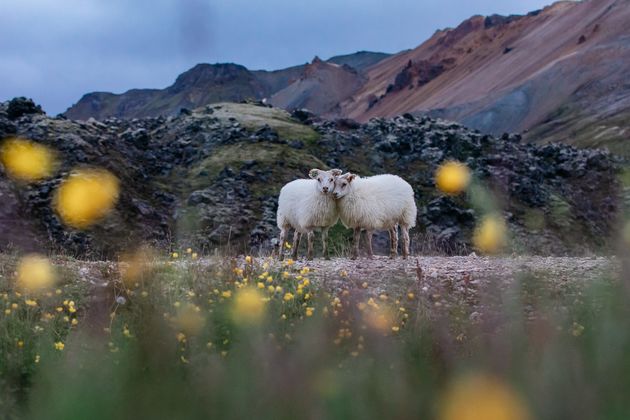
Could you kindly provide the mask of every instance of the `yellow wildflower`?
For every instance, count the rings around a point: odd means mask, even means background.
[[[54,348],[59,351],[60,351],[64,350],[65,346],[65,344],[63,342],[59,341],[54,343]]]
[[[49,260],[42,256],[36,254],[32,254],[23,257],[18,264],[17,270],[17,285],[22,289],[37,292],[50,287],[56,282],[56,276],[53,268]]]
[[[472,374],[460,378],[447,389],[442,401],[438,419],[443,420],[527,420],[532,418],[525,404],[513,390],[499,379],[483,374]]]
[[[436,171],[435,176],[435,181],[438,189],[447,194],[454,195],[461,193],[468,187],[471,177],[470,171],[466,165],[456,161],[448,161],[440,166]]]
[[[284,301],[289,301],[294,299],[294,295],[291,293],[287,292],[284,296],[284,298],[283,296]]]
[[[235,323],[252,325],[260,323],[264,317],[265,309],[265,303],[262,296],[258,290],[250,287],[239,290],[235,297],[232,309],[232,317]]]
[[[29,140],[17,138],[10,138],[0,144],[0,161],[3,165],[8,175],[16,179],[30,182],[40,180],[51,176],[58,165],[55,153],[50,149],[43,145]]]
[[[55,209],[63,222],[72,227],[80,229],[85,229],[107,215],[117,202],[119,195],[119,181],[114,175],[104,169],[84,169],[75,171],[66,179],[60,185],[53,200]]]
[[[476,248],[482,252],[490,254],[498,253],[505,245],[507,228],[504,220],[496,215],[491,215],[485,217],[477,227],[475,230],[473,237],[473,243]]]
[[[175,317],[174,322],[178,329],[189,335],[198,335],[204,326],[206,321],[200,312],[200,308],[192,304],[188,304],[180,309]]]
[[[127,325],[124,325],[123,330],[123,335],[128,338],[132,338],[133,336],[130,332]]]

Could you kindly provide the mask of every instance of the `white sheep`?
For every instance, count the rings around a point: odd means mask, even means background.
[[[386,174],[363,178],[351,173],[347,173],[336,178],[335,187],[333,194],[337,200],[337,207],[341,221],[346,227],[354,229],[354,240],[353,259],[358,256],[361,230],[367,230],[368,250],[369,258],[373,257],[372,244],[372,235],[375,230],[388,230],[390,235],[390,255],[393,259],[397,254],[398,242],[398,226],[401,226],[403,241],[402,251],[404,259],[409,256],[409,229],[415,226],[416,222],[417,210],[412,187],[404,180],[396,175]]]
[[[306,233],[308,242],[307,249],[307,259],[313,259],[313,229],[322,228],[323,255],[327,257],[327,243],[328,229],[338,222],[338,216],[336,203],[332,194],[335,184],[335,177],[341,175],[342,171],[338,169],[326,171],[318,169],[312,169],[309,173],[310,179],[299,179],[288,183],[281,189],[278,202],[277,223],[280,230],[280,245],[279,258],[283,258],[283,249],[289,229],[295,229],[293,240],[293,258],[297,258],[300,235]]]

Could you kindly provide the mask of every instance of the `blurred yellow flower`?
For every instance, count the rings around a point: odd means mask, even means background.
[[[118,264],[119,269],[123,283],[128,288],[132,288],[137,283],[142,281],[150,272],[152,270],[150,262],[154,259],[154,253],[148,248],[142,248],[138,249],[132,253],[123,255],[121,260]]]
[[[374,329],[384,333],[388,332],[391,328],[392,325],[395,318],[393,314],[390,310],[383,308],[373,307],[373,309],[368,311],[364,311],[364,319],[367,325]]]
[[[263,295],[256,289],[250,287],[246,287],[239,290],[236,295],[234,300],[234,304],[232,308],[232,317],[235,323],[242,324],[253,325],[258,324],[263,320],[265,312],[265,302],[263,299]]]
[[[175,324],[179,330],[183,332],[187,335],[195,335],[199,333],[204,326],[206,321],[204,317],[196,306],[192,304],[187,304],[179,310],[174,320]]]
[[[472,374],[461,378],[454,382],[447,390],[441,403],[439,420],[527,420],[532,418],[524,403],[509,386],[498,379],[484,374]]]
[[[22,289],[35,292],[52,287],[56,281],[56,276],[52,265],[47,258],[36,254],[32,254],[23,257],[20,261],[17,268],[17,285]]]
[[[178,252],[174,252],[171,254],[172,258],[177,259],[179,257],[179,253]]]
[[[55,154],[52,150],[41,144],[29,140],[18,138],[11,138],[4,141],[0,146],[0,161],[3,165],[9,176],[24,181],[35,181],[50,177],[58,165]]]
[[[63,342],[59,341],[54,343],[54,348],[59,351],[60,351],[64,350],[65,346],[65,344]]]
[[[252,257],[248,255],[248,256],[245,257],[245,261],[247,264],[251,264],[252,262]]]
[[[505,246],[507,229],[506,225],[503,219],[496,215],[490,215],[485,217],[478,226],[477,226],[473,235],[473,245],[479,250],[484,253],[491,254],[498,253]]]
[[[187,248],[186,251],[189,255],[190,254],[192,253],[192,248]]]
[[[294,295],[291,293],[287,292],[284,296],[284,298],[283,296],[284,301],[289,301],[294,299]]]
[[[307,317],[311,317],[313,315],[314,311],[315,308],[311,307],[307,307],[305,313],[305,314]]]
[[[72,227],[80,229],[84,229],[99,221],[109,213],[117,202],[119,194],[119,181],[114,175],[104,169],[82,169],[73,172],[62,182],[54,198],[54,203],[56,210],[63,222]]]
[[[471,174],[467,166],[462,163],[455,161],[448,161],[437,168],[435,175],[435,181],[438,189],[447,194],[455,195],[465,191],[470,182]]]

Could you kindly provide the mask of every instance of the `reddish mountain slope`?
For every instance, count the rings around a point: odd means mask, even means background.
[[[274,94],[269,101],[272,105],[286,109],[306,108],[322,116],[334,115],[340,112],[339,103],[361,87],[366,79],[358,71],[347,65],[339,65],[323,61],[316,57],[305,69],[300,78],[285,88]]]
[[[523,16],[474,16],[454,29],[439,31],[417,48],[388,58],[369,68],[367,72],[368,81],[341,105],[341,115],[364,121],[377,116],[392,116],[406,112],[426,112],[456,120],[488,132],[532,130],[539,138],[583,142],[581,134],[586,127],[576,130],[576,124],[590,118],[613,138],[623,132],[618,123],[620,116],[630,114],[630,0],[588,0],[583,2],[559,2],[540,11]]]

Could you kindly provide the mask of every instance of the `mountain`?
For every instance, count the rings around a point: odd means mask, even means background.
[[[346,64],[339,65],[323,61],[316,57],[313,61],[305,67],[300,77],[288,86],[272,95],[268,102],[274,106],[289,110],[305,108],[321,116],[334,116],[340,112],[339,103],[361,87],[365,80],[360,72]]]
[[[374,119],[363,125],[346,120],[322,121],[301,109],[292,114],[278,108],[244,103],[218,103],[170,117],[73,121],[63,117],[49,118],[30,100],[19,98],[0,104],[0,138],[17,136],[31,139],[57,150],[60,169],[50,178],[30,185],[10,180],[0,164],[0,251],[22,248],[30,251],[61,250],[73,256],[109,257],[145,242],[167,250],[175,244],[211,252],[220,249],[268,252],[278,234],[275,217],[278,193],[285,183],[305,176],[311,168],[339,168],[366,176],[384,172],[401,175],[414,187],[418,209],[417,227],[411,233],[415,252],[470,253],[474,226],[484,216],[491,198],[480,186],[492,192],[509,226],[512,251],[540,254],[576,254],[607,249],[623,204],[618,165],[612,155],[602,150],[577,149],[563,144],[537,145],[522,142],[520,135],[490,136],[452,122],[408,114],[390,119]],[[51,204],[58,185],[74,168],[89,166],[104,167],[117,176],[122,189],[115,210],[102,222],[88,230],[78,231],[62,225]],[[467,163],[473,172],[476,186],[468,194],[450,198],[435,189],[433,175],[438,165],[451,158]],[[339,224],[331,229],[331,242],[338,250],[350,242],[351,232]],[[377,247],[384,251],[385,232],[376,238]]]
[[[376,52],[361,51],[351,54],[335,56],[325,61],[339,65],[347,65],[361,72],[390,56],[391,54]]]
[[[260,100],[269,97],[304,76],[304,72],[308,65],[301,65],[273,71],[258,70],[252,71],[241,65],[229,63],[219,64],[199,64],[178,76],[174,84],[164,89],[133,89],[121,94],[116,94],[105,92],[93,92],[85,95],[63,114],[70,119],[85,120],[92,118],[100,120],[110,117],[127,118],[136,118],[175,115],[183,108],[194,108],[212,103],[225,101],[238,102],[246,100]],[[362,51],[354,54],[332,57],[328,62],[359,72],[385,58],[388,54]],[[345,91],[344,99],[351,92]]]
[[[630,3],[626,0],[587,0],[581,2],[563,1],[523,16],[474,16],[453,29],[440,30],[417,48],[394,55],[370,67],[366,73],[367,81],[341,105],[340,115],[362,121],[375,117],[391,117],[405,112],[424,113],[457,121],[487,133],[523,132],[528,140],[540,142],[561,141],[582,146],[606,145],[617,152],[628,153],[626,142],[630,109]]]

